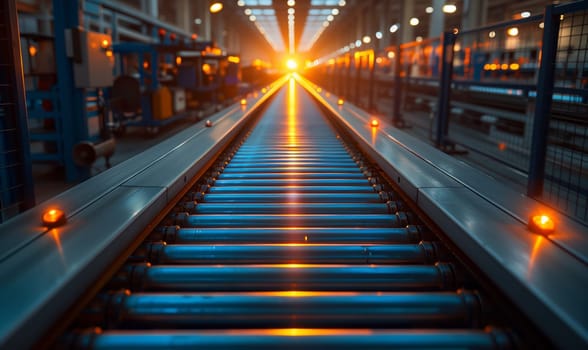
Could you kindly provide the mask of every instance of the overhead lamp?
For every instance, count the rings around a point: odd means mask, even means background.
[[[442,11],[445,13],[451,14],[456,12],[457,10],[457,6],[454,4],[446,4],[442,7]]]
[[[256,20],[256,16],[252,15],[250,17],[249,15],[249,19],[251,22],[255,22]]]
[[[342,7],[346,5],[346,1],[344,0],[340,0],[339,3],[338,3],[340,7]]]
[[[371,42],[371,37],[367,35],[365,37],[364,35],[362,39],[363,43],[368,44]]]
[[[358,39],[358,40],[355,41],[355,45],[356,47],[360,47],[362,45],[362,41]]]
[[[418,18],[414,17],[409,20],[409,24],[412,26],[417,26],[420,22]]]
[[[209,9],[210,13],[218,13],[223,10],[223,6],[222,2],[218,1],[211,1],[210,4]]]
[[[295,6],[295,0],[288,0],[287,3],[288,6],[291,7]]]
[[[383,37],[383,33],[379,31],[375,33],[375,37],[378,39],[382,39]]]
[[[520,17],[523,18],[527,18],[531,16],[531,12],[529,11],[524,11],[520,13]]]
[[[245,6],[245,1],[243,0],[238,0],[237,3],[237,5],[241,7]]]
[[[519,29],[516,27],[511,27],[507,29],[507,33],[508,35],[513,37],[518,36],[519,32]]]
[[[374,128],[379,126],[379,121],[376,119],[372,119],[370,123],[371,126],[374,127]]]
[[[335,8],[333,10],[332,8],[331,14],[335,16],[339,14],[340,13],[339,9]]]
[[[428,6],[427,8],[426,6],[425,12],[428,14],[430,14],[434,12],[434,8],[430,6]]]
[[[397,24],[393,24],[389,29],[390,32],[393,33],[397,32],[399,29],[399,25]]]

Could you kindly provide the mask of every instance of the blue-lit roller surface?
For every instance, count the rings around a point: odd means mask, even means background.
[[[225,150],[210,169],[152,232],[107,285],[87,307],[61,341],[81,348],[110,349],[139,347],[158,348],[189,348],[193,346],[222,349],[307,348],[363,349],[400,347],[501,349],[514,347],[509,327],[494,327],[485,310],[491,305],[465,276],[463,268],[434,237],[381,175],[379,170],[353,144],[346,141],[346,135],[330,124],[310,95],[292,78],[276,95],[252,129],[244,132],[243,140]]]

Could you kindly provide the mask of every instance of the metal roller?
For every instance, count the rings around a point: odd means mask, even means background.
[[[220,187],[225,186],[240,186],[244,187],[249,186],[284,186],[283,191],[288,190],[284,187],[291,185],[312,186],[347,186],[352,185],[369,186],[370,184],[366,178],[347,179],[345,178],[332,178],[310,179],[300,179],[296,178],[286,179],[251,179],[247,178],[245,179],[223,180],[223,179],[216,181],[215,185]]]
[[[373,227],[405,227],[409,222],[406,214],[402,213],[392,214],[356,214],[338,215],[316,214],[268,214],[264,215],[248,214],[233,215],[229,214],[203,215],[190,215],[186,213],[179,213],[172,216],[175,224],[187,227]]]
[[[238,227],[234,228],[185,228],[177,226],[169,226],[161,227],[151,235],[151,239],[157,241],[164,241],[170,243],[233,243],[237,244],[270,243],[352,243],[375,244],[404,243],[417,243],[423,238],[418,226],[410,225],[402,228],[386,228],[382,227],[372,228],[354,228],[344,227],[340,228],[324,227],[285,227],[279,228],[275,227],[267,228]]]
[[[360,245],[322,244],[283,244],[247,245],[206,245],[184,244],[166,244],[162,242],[148,243],[145,249],[146,259],[153,264],[268,264],[291,263],[318,264],[431,264],[436,261],[436,247],[433,243],[384,245]]]
[[[285,292],[267,292],[232,294],[217,294],[137,293],[119,292],[103,296],[104,304],[90,310],[107,310],[84,315],[106,328],[118,327],[125,328],[213,328],[318,328],[325,324],[338,328],[384,328],[393,326],[405,328],[460,327],[477,327],[483,323],[479,296],[474,292],[443,293],[333,293],[289,291]]]
[[[255,179],[268,180],[272,181],[277,180],[304,179],[329,179],[333,178],[340,179],[347,179],[351,180],[358,179],[365,179],[364,175],[360,172],[356,170],[355,172],[324,173],[318,172],[293,172],[295,171],[280,173],[275,172],[261,173],[248,173],[224,172],[217,177],[218,180],[228,180],[251,179]]]
[[[315,265],[293,264],[265,265],[165,265],[133,264],[126,267],[120,276],[129,282],[116,283],[112,285],[136,291],[190,291],[194,292],[239,291],[285,291],[292,290],[315,291],[415,291],[448,290],[456,288],[456,278],[452,264],[439,264],[433,265],[400,265],[386,266],[352,265]]]
[[[325,165],[321,167],[317,166],[304,166],[294,165],[278,167],[264,167],[259,165],[252,167],[225,167],[223,174],[231,174],[236,173],[240,174],[259,173],[269,174],[276,173],[319,173],[324,174],[345,173],[347,172],[361,174],[361,170],[356,167],[358,166],[338,167]]]
[[[477,330],[394,330],[348,329],[272,329],[261,330],[191,331],[167,331],[159,330],[148,333],[137,331],[109,331],[103,332],[99,329],[86,330],[81,334],[72,334],[69,339],[72,349],[114,350],[124,349],[129,350],[160,349],[177,350],[200,349],[231,350],[307,350],[311,349],[332,350],[356,350],[360,349],[379,350],[402,349],[420,350],[443,349],[500,350],[514,349],[515,345],[509,332],[497,329]]]
[[[326,193],[375,193],[374,189],[370,187],[366,179],[365,184],[359,185],[351,185],[329,186],[329,191],[325,191],[325,187],[321,186],[299,185],[293,184],[285,186],[274,186],[270,185],[264,186],[227,186],[226,184],[223,186],[213,186],[208,189],[208,193],[233,193],[237,195],[241,193]]]
[[[346,214],[392,214],[396,213],[396,206],[385,203],[363,203],[359,205],[356,203],[299,203],[295,196],[290,196],[286,195],[284,199],[286,203],[196,203],[195,204],[183,206],[192,213],[205,215],[210,214],[304,214],[337,214],[341,215]]]
[[[317,157],[315,158],[300,158],[278,159],[268,159],[246,160],[233,159],[226,167],[226,169],[234,169],[260,167],[286,167],[290,165],[300,167],[323,167],[327,168],[332,167],[357,167],[356,163],[348,158],[339,160],[329,160],[328,162],[323,159]]]
[[[291,199],[303,203],[381,203],[382,199],[375,193],[287,193],[243,193],[239,194],[211,193],[203,194],[201,198],[201,202],[210,203],[273,203],[287,202]]]

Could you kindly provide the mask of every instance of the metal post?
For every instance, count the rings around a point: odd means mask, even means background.
[[[401,49],[401,45],[397,44],[395,52],[394,80],[394,94],[392,114],[392,122],[395,126],[400,127],[404,127],[405,123],[400,111],[401,100],[403,87],[402,80],[400,75],[401,71],[401,63],[402,65],[401,56],[402,58]]]
[[[541,61],[538,78],[536,103],[533,124],[533,131],[531,143],[531,151],[529,169],[529,173],[527,188],[527,195],[531,197],[541,196],[543,192],[549,125],[551,112],[554,81],[555,62],[557,53],[558,33],[559,32],[560,20],[558,15],[554,14],[554,5],[550,5],[545,8]]]
[[[86,114],[84,90],[75,86],[73,67],[73,59],[67,56],[66,29],[78,29],[80,22],[79,2],[75,0],[54,0],[53,5],[54,18],[55,48],[59,94],[59,98],[61,106],[61,124],[65,171],[67,181],[77,181],[90,177],[90,169],[75,165],[72,158],[74,145],[88,138],[88,128]]]
[[[352,60],[354,61],[353,55],[349,54],[348,56],[348,60],[346,60],[347,67],[345,83],[346,88],[345,89],[345,95],[346,99],[351,99],[351,94],[352,80],[351,76]]]
[[[450,98],[451,84],[453,69],[453,51],[456,38],[456,34],[452,32],[444,32],[442,39],[442,62],[440,86],[437,114],[436,137],[435,142],[437,147],[442,148],[446,146],[448,131],[450,104]]]
[[[373,112],[375,108],[374,105],[374,96],[375,87],[374,89],[375,79],[375,52],[372,51],[368,59],[369,73],[369,84],[368,89],[369,93],[368,106],[368,110],[372,112]]]
[[[363,57],[361,56],[357,56],[357,54],[355,58],[359,58],[353,63],[355,63],[356,71],[355,82],[355,86],[354,101],[356,105],[359,105],[360,101],[360,93],[361,73],[362,63]]]

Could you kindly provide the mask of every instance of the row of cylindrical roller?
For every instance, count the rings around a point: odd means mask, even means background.
[[[431,235],[381,176],[377,168],[352,145],[344,143],[318,113],[310,100],[302,108],[311,108],[294,121],[269,107],[254,129],[224,152],[194,187],[140,247],[84,312],[78,324],[80,331],[70,333],[67,341],[75,346],[99,349],[372,349],[409,348],[414,349],[453,348],[494,349],[511,348],[512,340],[509,332],[487,326],[487,304],[477,291],[465,288],[461,271],[442,244],[429,240]]]

